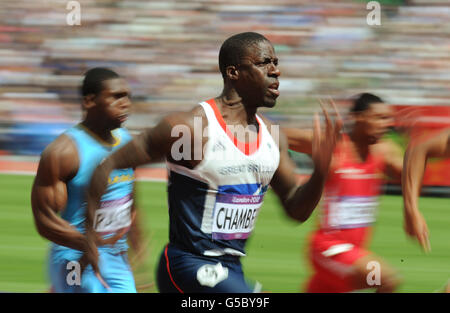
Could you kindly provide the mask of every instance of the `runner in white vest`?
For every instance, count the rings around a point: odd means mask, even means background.
[[[166,158],[169,172],[168,197],[170,221],[169,244],[165,246],[161,255],[157,278],[158,287],[160,292],[250,292],[254,290],[246,282],[241,268],[240,257],[245,256],[245,242],[252,232],[265,193],[270,185],[278,196],[287,214],[294,219],[302,222],[308,219],[320,199],[334,146],[341,127],[340,120],[334,125],[324,109],[326,121],[325,134],[321,133],[319,120],[316,115],[312,158],[315,166],[312,176],[304,185],[298,186],[294,173],[295,165],[288,155],[288,147],[285,135],[277,133],[278,128],[256,113],[259,107],[273,107],[279,94],[279,79],[278,59],[270,41],[260,34],[250,32],[233,35],[223,43],[219,55],[219,65],[224,81],[224,88],[222,94],[201,104],[188,112],[171,114],[163,119],[156,127],[146,130],[136,139],[106,159],[92,176],[88,207],[92,215],[98,207],[108,174],[113,168],[134,167]],[[96,264],[95,253],[86,255],[92,263]]]

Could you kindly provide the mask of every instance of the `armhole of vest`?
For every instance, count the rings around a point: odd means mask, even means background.
[[[202,108],[204,112],[208,123],[207,128],[208,126],[208,136],[210,132],[209,131],[210,126],[214,124],[211,121],[211,119],[216,120],[216,121],[218,125],[218,122],[215,116],[213,109],[212,109],[210,104],[205,101],[199,104]]]
[[[211,120],[211,118],[215,118],[214,113],[210,105],[210,104],[205,101],[204,101],[199,104],[202,108],[205,114],[207,121],[208,124],[206,125],[207,129],[207,140],[206,144],[207,148],[210,143],[210,135],[214,133],[210,130],[210,125],[212,125]],[[205,159],[205,155],[203,155],[203,157],[201,161],[193,168],[192,169],[193,171],[197,170],[201,170],[201,169],[204,165],[206,163]],[[203,151],[208,152],[208,148]],[[202,139],[203,137],[203,131],[205,130],[202,130]],[[202,145],[202,151],[204,147]]]
[[[71,130],[63,133],[63,135],[67,136],[72,142],[76,150],[76,151],[78,158],[78,162],[79,162],[77,170],[75,174],[72,178],[67,181],[68,184],[70,182],[77,177],[80,172],[82,162],[81,158],[80,149],[78,142],[74,135],[73,133],[72,135],[72,130]]]
[[[278,160],[276,168],[278,169],[280,162],[281,157],[280,146],[279,147],[280,141],[279,143],[280,138],[278,138],[278,141],[274,139],[271,132],[269,131],[268,126],[264,121],[262,117],[257,114],[256,113],[256,117],[260,126],[261,136],[261,140],[259,149],[261,149],[261,146],[264,140],[268,141],[266,142],[272,141],[273,143],[276,147],[276,151],[278,151]],[[278,136],[280,136],[280,128],[278,131]]]
[[[261,135],[261,142],[263,141],[265,136],[267,135],[269,139],[270,137],[272,140],[279,149],[279,139],[278,142],[274,139],[271,132],[269,131],[268,126],[261,117],[257,114],[255,114],[256,117],[261,129],[259,130],[262,132]],[[265,132],[266,132],[266,134],[262,134]],[[259,137],[259,132],[258,135]]]

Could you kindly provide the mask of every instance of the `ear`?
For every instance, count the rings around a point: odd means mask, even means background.
[[[94,94],[90,94],[88,95],[83,97],[83,103],[82,105],[85,110],[88,110],[96,106],[96,104],[94,100],[95,96]]]
[[[226,68],[226,77],[231,80],[237,80],[239,77],[239,72],[235,65],[231,65]]]

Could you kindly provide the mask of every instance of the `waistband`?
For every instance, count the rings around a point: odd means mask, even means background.
[[[240,264],[240,256],[230,255],[231,254],[226,254],[219,256],[209,256],[190,251],[187,249],[176,244],[172,243],[168,243],[164,248],[165,250],[167,246],[167,248],[173,250],[179,251],[180,253],[192,255],[194,257],[198,258],[202,258],[206,260],[216,260],[222,262],[226,262]]]

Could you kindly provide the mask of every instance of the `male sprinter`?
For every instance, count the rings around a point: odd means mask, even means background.
[[[310,237],[309,256],[315,272],[309,281],[306,290],[308,292],[347,292],[359,289],[374,287],[380,292],[393,292],[399,282],[393,270],[372,253],[366,250],[375,216],[383,173],[389,173],[400,178],[402,166],[402,155],[398,148],[391,143],[380,139],[393,122],[391,108],[377,96],[367,93],[363,93],[354,99],[350,115],[354,122],[352,130],[347,134],[343,134],[336,146],[333,156],[327,181],[325,187],[318,228]],[[297,129],[285,129],[291,150],[311,154],[311,132]],[[367,278],[373,261],[381,265],[380,284],[371,286]]]
[[[52,242],[48,265],[53,292],[136,292],[134,280],[127,258],[127,232],[131,224],[134,213],[133,196],[134,172],[132,168],[111,171],[109,178],[108,187],[102,198],[101,208],[96,212],[95,229],[99,234],[96,240],[99,245],[99,264],[101,277],[96,277],[94,271],[89,267],[84,271],[85,261],[80,259],[83,252],[89,248],[85,234],[86,192],[92,173],[101,160],[131,140],[130,134],[120,125],[127,119],[131,105],[127,83],[120,76],[109,69],[95,68],[88,71],[85,75],[81,90],[83,98],[83,108],[86,112],[84,120],[60,136],[46,148],[42,154],[32,190],[31,199],[35,224],[40,235]]]
[[[312,148],[315,168],[310,180],[302,186],[297,186],[294,174],[295,165],[289,157],[286,138],[282,134],[278,144],[277,136],[270,132],[271,125],[256,112],[259,107],[273,107],[279,94],[279,77],[278,60],[271,42],[259,33],[247,32],[229,37],[221,47],[219,54],[219,65],[224,81],[223,93],[215,98],[207,100],[189,112],[172,114],[164,118],[156,127],[144,131],[140,136],[107,158],[94,173],[89,191],[88,209],[95,211],[106,184],[108,173],[115,168],[133,167],[166,158],[169,172],[168,199],[170,221],[169,244],[163,248],[157,273],[159,292],[252,292],[252,288],[246,283],[242,270],[240,257],[245,256],[245,244],[252,231],[266,192],[270,185],[278,196],[285,211],[293,219],[302,222],[308,219],[320,199],[336,138],[340,130],[340,123],[333,124],[326,114],[326,134],[321,134],[318,116],[316,116]],[[89,261],[95,264],[95,255],[86,254]],[[243,130],[236,137],[232,130]]]

